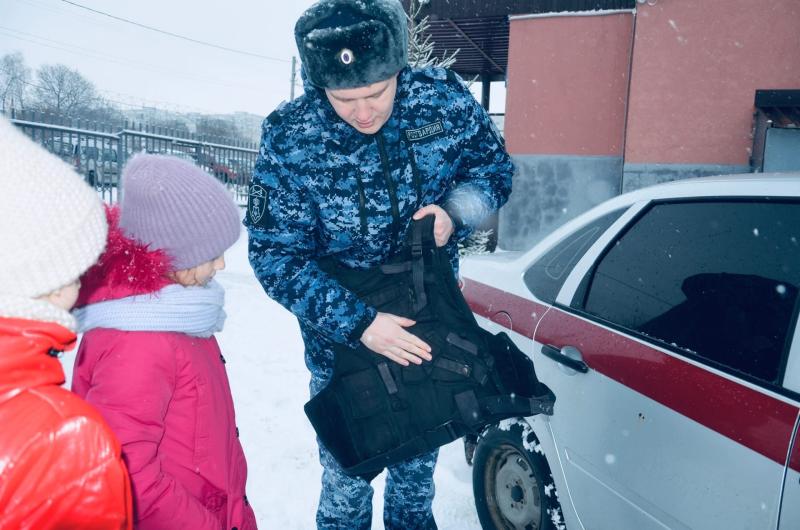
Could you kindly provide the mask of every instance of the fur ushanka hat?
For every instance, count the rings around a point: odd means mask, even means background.
[[[408,31],[406,14],[399,0],[320,0],[302,14],[295,26],[295,38],[305,74],[311,83],[319,88],[338,89],[362,87],[388,79],[407,65]]]

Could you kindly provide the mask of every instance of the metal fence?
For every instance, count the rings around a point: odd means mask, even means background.
[[[239,204],[246,204],[248,187],[258,151],[256,144],[234,141],[222,138],[198,136],[166,128],[126,122],[115,126],[27,110],[22,111],[12,110],[4,112],[7,117],[35,141],[73,166],[101,195],[104,200],[112,203],[116,201],[120,173],[127,159],[140,152],[167,154],[183,158],[194,163],[213,175],[229,189]]]

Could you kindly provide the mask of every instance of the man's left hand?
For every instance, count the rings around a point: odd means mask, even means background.
[[[447,243],[454,230],[454,225],[451,218],[444,209],[436,205],[428,205],[419,209],[413,216],[413,220],[419,220],[428,215],[432,214],[435,216],[434,227],[434,236],[437,247],[442,247]]]

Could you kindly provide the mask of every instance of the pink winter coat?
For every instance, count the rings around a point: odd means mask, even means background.
[[[245,493],[246,462],[238,437],[232,398],[223,358],[215,337],[202,338],[177,332],[157,331],[123,331],[101,327],[87,331],[82,338],[73,374],[72,390],[99,410],[120,441],[133,486],[135,523],[136,529],[225,529],[252,530],[256,528],[255,518]],[[150,251],[123,237],[116,225],[116,212],[109,213],[110,228],[108,249],[94,268],[90,269],[82,280],[81,305],[157,291],[166,284],[163,273],[169,265],[162,254]]]

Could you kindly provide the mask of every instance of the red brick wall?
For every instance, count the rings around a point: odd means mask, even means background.
[[[756,89],[800,88],[800,3],[796,0],[658,0],[654,6],[643,4],[638,8],[625,162],[631,163],[710,164],[747,165],[752,145],[751,133],[754,93]]]
[[[505,133],[509,152],[513,154],[601,155],[622,156],[622,147],[632,25],[632,15],[628,13],[599,16],[553,16],[542,18],[511,19]]]

